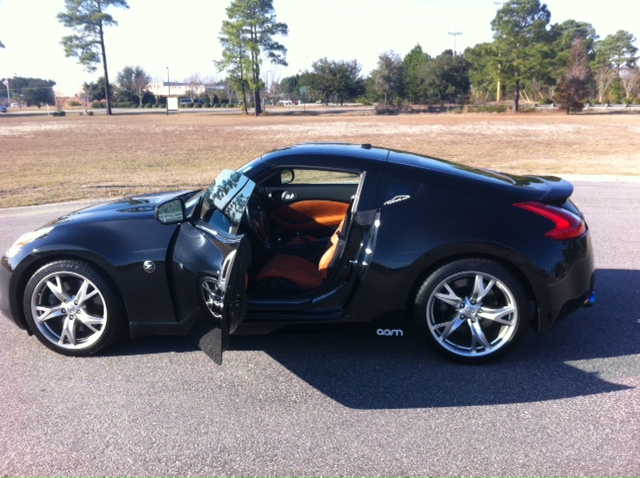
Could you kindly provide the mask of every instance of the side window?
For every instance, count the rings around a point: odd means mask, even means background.
[[[295,169],[293,180],[289,183],[294,185],[313,184],[352,184],[357,185],[360,181],[360,176],[354,173],[322,170],[300,169]]]

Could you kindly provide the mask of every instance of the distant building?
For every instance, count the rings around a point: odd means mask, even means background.
[[[210,84],[206,84],[178,82],[162,82],[154,82],[149,84],[148,89],[156,96],[187,96],[188,91],[189,92],[195,93],[196,96],[203,94],[210,90],[220,90],[225,88],[225,86],[222,82]]]

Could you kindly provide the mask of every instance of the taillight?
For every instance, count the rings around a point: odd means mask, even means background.
[[[571,212],[561,208],[537,202],[521,202],[512,205],[531,212],[550,220],[555,224],[554,228],[545,233],[545,236],[555,240],[568,240],[577,238],[583,235],[586,230],[586,225],[582,218]]]

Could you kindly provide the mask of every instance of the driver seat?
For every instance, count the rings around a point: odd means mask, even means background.
[[[294,292],[299,290],[306,291],[319,287],[327,279],[330,269],[334,266],[341,254],[345,244],[346,229],[345,224],[350,212],[350,208],[329,240],[326,250],[317,264],[302,257],[288,254],[279,254],[270,259],[265,266],[260,269],[256,275],[255,280],[258,290],[266,292]]]

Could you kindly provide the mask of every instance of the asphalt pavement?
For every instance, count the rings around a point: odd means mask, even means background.
[[[430,476],[640,476],[640,315],[640,182],[578,182],[574,198],[587,217],[596,253],[598,302],[594,307],[578,311],[554,329],[540,336],[529,330],[518,348],[498,362],[481,366],[465,366],[448,363],[428,350],[419,338],[340,334],[280,334],[260,336],[232,336],[222,367],[216,365],[185,337],[158,337],[124,341],[97,358],[70,358],[57,355],[0,316],[0,476]],[[5,251],[18,235],[84,203],[0,210],[0,250]]]

